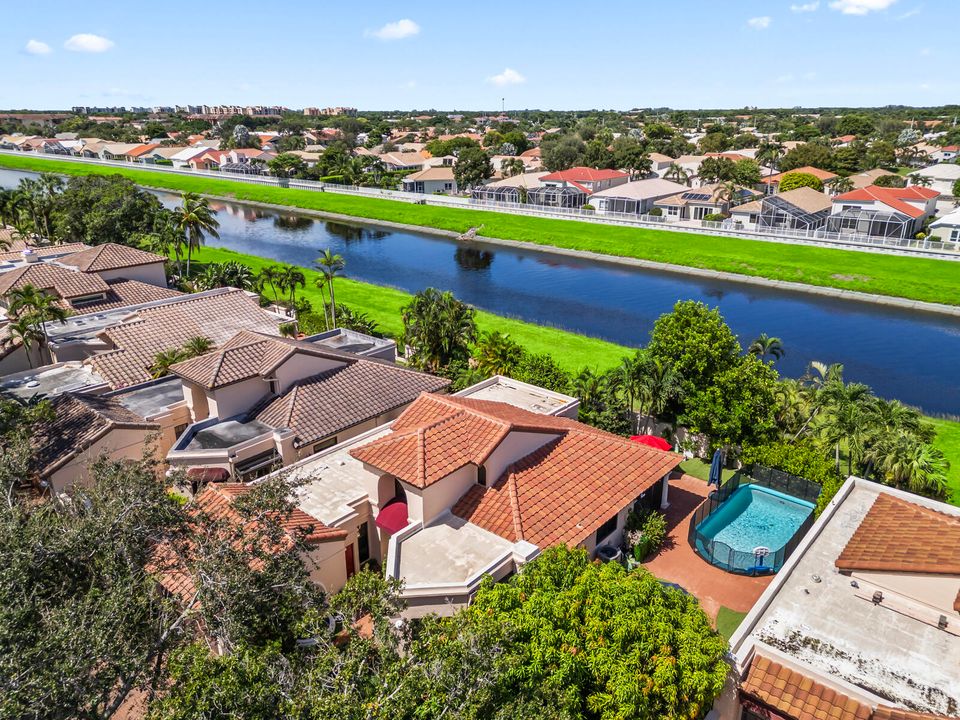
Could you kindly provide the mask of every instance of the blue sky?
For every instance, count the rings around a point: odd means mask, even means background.
[[[40,21],[0,23],[0,108],[62,108],[74,105],[281,104],[291,107],[349,105],[365,109],[495,109],[503,97],[507,108],[610,108],[669,106],[677,108],[818,105],[933,105],[960,101],[960,46],[953,37],[960,18],[959,0],[687,0],[520,3],[339,3],[227,0],[152,3],[84,2],[47,0]]]

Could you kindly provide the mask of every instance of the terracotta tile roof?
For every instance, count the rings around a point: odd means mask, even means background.
[[[112,243],[104,243],[61,258],[60,263],[76,267],[82,272],[91,273],[165,262],[166,257],[136,248]]]
[[[209,522],[214,523],[224,522],[243,526],[244,531],[257,532],[257,522],[245,519],[233,506],[234,500],[250,492],[254,486],[237,483],[219,484],[210,484],[194,498],[186,510],[195,523]],[[158,581],[170,593],[183,601],[189,601],[196,591],[192,575],[170,543],[164,543],[158,547],[148,569],[157,576]],[[294,508],[282,522],[282,527],[288,533],[275,550],[290,549],[293,534],[305,533],[304,538],[307,542],[316,543],[346,539],[347,533],[344,529],[330,527],[298,508]],[[189,553],[192,547],[181,548],[184,553]]]
[[[800,673],[757,654],[752,662],[746,678],[742,684],[742,690],[777,712],[795,720],[870,720],[872,711],[870,706],[859,702]]]
[[[88,449],[91,445],[114,429],[142,429],[146,432],[159,430],[159,426],[148,422],[110,398],[72,393],[62,393],[50,401],[54,415],[53,420],[39,424],[30,439],[33,451],[32,468],[41,478],[45,478]]]
[[[107,329],[102,334],[116,349],[92,357],[87,362],[115,389],[150,379],[149,369],[157,352],[179,347],[190,338],[200,336],[209,338],[216,346],[234,337],[240,330],[250,329],[267,334],[278,333],[279,320],[263,311],[254,300],[238,289],[214,295],[186,296],[183,301],[136,311],[135,319]]]
[[[453,513],[513,542],[525,540],[541,547],[562,543],[573,547],[587,539],[607,520],[655,484],[679,463],[681,458],[676,454],[661,451],[615,436],[577,429],[573,429],[509,466],[502,477],[490,487],[474,486],[454,505]]]
[[[85,314],[101,312],[183,296],[182,292],[168,288],[160,287],[134,280],[118,280],[116,281],[108,281],[109,290],[104,301],[75,307],[76,312]]]
[[[887,706],[879,705],[873,713],[872,720],[956,720],[955,716],[952,718],[948,716],[918,712]]]
[[[504,403],[446,396],[422,395],[395,421],[390,434],[351,452],[354,457],[420,488],[427,487],[467,464],[482,465],[511,431],[545,434],[546,444],[508,467],[492,487],[474,486],[454,505],[453,513],[513,542],[523,539],[543,547],[555,543],[579,544],[599,526],[659,480],[679,462],[679,456],[650,448],[565,418],[537,414]]]
[[[51,291],[61,298],[65,299],[108,292],[110,286],[97,274],[88,274],[67,269],[53,264],[36,262],[14,269],[0,275],[0,297],[15,289],[20,289],[30,284],[41,290]]]
[[[910,186],[903,188],[892,188],[871,185],[834,196],[834,202],[851,201],[877,201],[912,218],[917,218],[924,215],[924,210],[910,204],[906,201],[923,202],[939,196],[939,192],[930,188],[915,186]]]
[[[947,515],[883,493],[878,497],[835,562],[837,568],[842,571],[866,570],[960,575],[960,517]]]
[[[15,239],[11,238],[9,250],[0,253],[0,261],[15,262],[23,259],[23,251],[29,248],[37,258],[67,255],[89,248],[84,243],[67,243],[59,245],[41,246],[28,245],[24,240],[19,238]],[[0,239],[10,236],[11,230],[0,227]]]
[[[503,403],[423,394],[394,421],[391,434],[350,452],[355,458],[394,475],[417,487],[427,487],[468,463],[478,465],[484,462],[511,430],[559,434],[569,429],[573,421],[534,413]]]
[[[283,395],[267,401],[252,413],[255,419],[275,428],[286,427],[294,431],[298,447],[306,445],[387,413],[414,401],[421,392],[437,392],[449,386],[448,380],[389,364],[363,359],[358,359],[347,364],[299,382]]]
[[[825,182],[839,176],[834,173],[810,166],[801,167],[775,174],[762,179],[761,182],[765,184],[775,183],[779,183],[785,175],[792,173],[804,173],[812,175]]]
[[[554,172],[544,176],[541,180],[548,181],[563,181],[581,183],[629,177],[628,174],[617,170],[603,169],[597,169],[586,167],[575,167],[567,170]]]

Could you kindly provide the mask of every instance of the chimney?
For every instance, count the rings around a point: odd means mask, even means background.
[[[31,248],[27,248],[22,251],[22,258],[24,263],[31,264],[39,262],[39,257]]]

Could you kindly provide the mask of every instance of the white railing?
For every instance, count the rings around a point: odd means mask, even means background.
[[[366,197],[435,206],[498,212],[555,219],[569,219],[598,224],[627,226],[723,237],[731,237],[769,242],[872,251],[894,254],[960,260],[960,243],[946,243],[930,240],[905,239],[834,233],[818,230],[805,231],[782,229],[772,232],[733,227],[730,222],[692,221],[677,221],[667,217],[569,208],[541,206],[366,187],[341,185],[301,179],[282,179],[267,175],[251,175],[142,163],[77,157],[50,153],[51,159],[227,180],[260,185]],[[17,155],[42,154],[0,149],[0,154]]]

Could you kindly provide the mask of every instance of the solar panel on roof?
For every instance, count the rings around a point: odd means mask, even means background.
[[[687,192],[682,195],[681,198],[687,200],[709,200],[711,196],[708,194]]]

